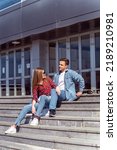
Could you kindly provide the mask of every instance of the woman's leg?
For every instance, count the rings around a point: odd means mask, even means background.
[[[48,96],[44,95],[43,95],[41,96],[40,97],[40,101],[38,103],[37,102],[35,106],[37,111],[36,112],[35,116],[40,117],[41,113],[45,106],[48,100]]]
[[[37,126],[39,123],[39,121],[42,111],[46,104],[48,100],[48,96],[44,95],[40,96],[40,101],[37,103],[35,105],[37,111],[36,112],[34,115],[34,118],[30,124],[31,125],[33,126]]]
[[[15,123],[16,126],[19,126],[21,122],[25,117],[27,113],[32,111],[32,104],[27,104],[29,105],[24,106],[16,120]]]
[[[21,121],[23,120],[27,113],[32,111],[32,104],[27,104],[29,105],[24,106],[17,118],[14,125],[13,125],[8,129],[5,131],[5,134],[13,134],[17,132],[16,127],[20,125]]]

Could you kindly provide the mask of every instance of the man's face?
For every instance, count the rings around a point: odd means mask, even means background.
[[[63,72],[64,71],[68,68],[68,64],[67,66],[64,61],[60,61],[59,64],[59,71]]]

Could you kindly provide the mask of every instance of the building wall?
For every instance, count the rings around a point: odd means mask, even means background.
[[[86,85],[85,90],[86,93],[91,93],[91,91],[97,92],[100,88],[100,38],[99,5],[99,0],[92,0],[84,1],[86,0],[79,1],[75,0],[71,1],[63,0],[55,0],[39,0],[29,0],[19,4],[0,12],[0,96],[20,96],[31,95],[32,91],[31,86],[33,71],[36,67],[44,67],[47,74],[53,77],[54,73],[58,71],[58,65],[60,57],[65,57],[69,58],[70,62],[70,68],[78,72],[84,77]]]
[[[76,23],[93,19],[98,18],[100,14],[99,9],[100,11],[100,1],[98,0],[48,0],[27,0],[5,10],[0,12],[0,44],[10,41],[25,37],[34,34],[42,33],[50,30],[59,28],[71,25]]]

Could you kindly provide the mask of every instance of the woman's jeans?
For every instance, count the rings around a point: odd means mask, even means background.
[[[42,95],[39,97],[39,101],[35,104],[36,112],[34,115],[38,117],[40,117],[40,115],[41,113],[44,108],[45,107],[50,109],[48,110],[52,109],[56,109],[56,106],[58,97],[56,93],[56,91],[57,90],[53,89],[51,91],[51,96]],[[25,117],[27,113],[32,112],[32,104],[27,104],[29,105],[24,106],[15,122],[15,125],[18,126],[19,126],[21,122]]]

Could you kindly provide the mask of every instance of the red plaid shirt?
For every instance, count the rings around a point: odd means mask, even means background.
[[[56,88],[56,86],[54,82],[52,81],[50,77],[47,77],[45,80],[44,78],[43,85],[38,85],[34,87],[33,92],[33,100],[37,101],[38,97],[42,95],[45,95],[50,96],[51,94],[51,90],[52,88]]]

